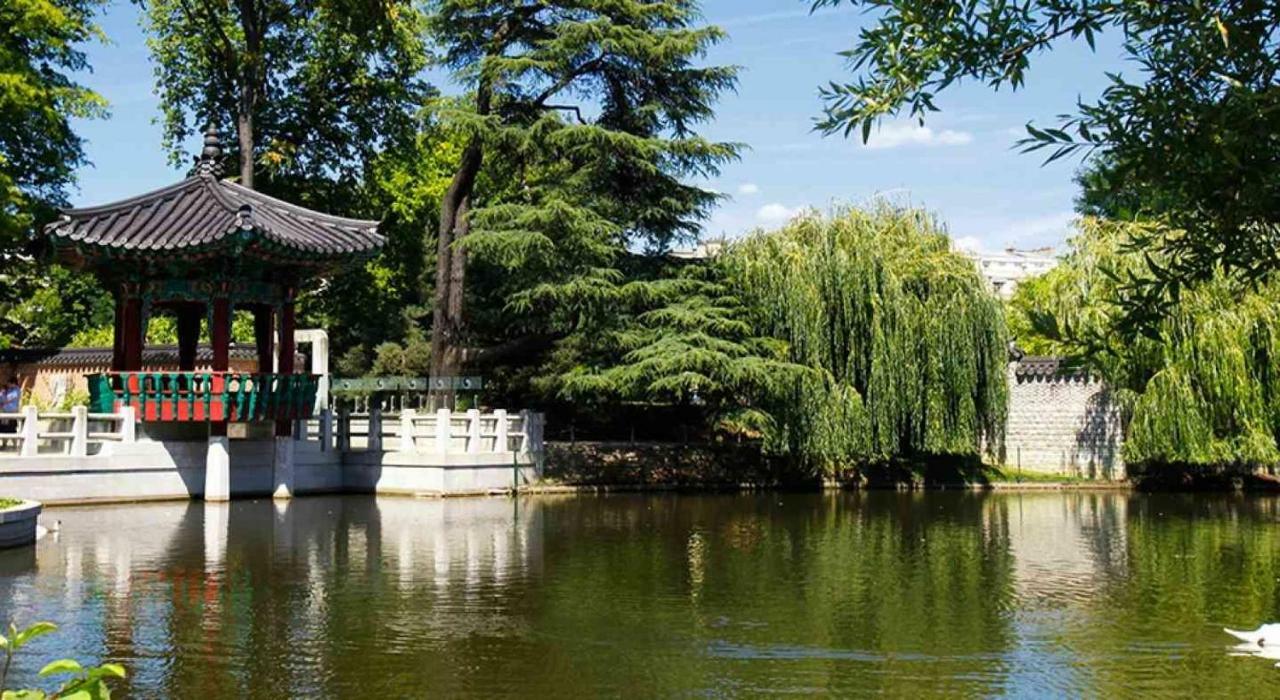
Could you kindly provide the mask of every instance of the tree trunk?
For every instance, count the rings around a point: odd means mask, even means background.
[[[468,212],[475,181],[483,160],[483,151],[478,139],[474,139],[463,153],[460,165],[442,201],[437,244],[437,257],[431,347],[431,376],[456,376],[462,371],[463,359],[462,346],[466,253],[456,244],[464,238],[469,230]]]
[[[254,141],[251,99],[246,95],[241,101],[241,105],[237,119],[237,128],[240,158],[240,184],[249,189],[253,189]],[[243,88],[244,92],[248,93],[248,88]],[[250,103],[247,107],[246,101]]]
[[[240,154],[240,184],[249,189],[254,187],[255,138],[254,129],[254,117],[260,85],[264,91],[266,78],[263,68],[262,43],[265,31],[265,10],[257,0],[238,0],[241,29],[244,33],[245,51],[240,58],[243,62],[240,72],[241,76],[238,99],[237,129]]]
[[[457,376],[463,371],[464,353],[462,343],[466,262],[466,253],[457,245],[469,232],[468,212],[471,205],[475,182],[483,161],[483,148],[481,137],[475,135],[468,144],[462,155],[459,166],[442,201],[438,232],[434,303],[431,342],[431,376]],[[482,75],[476,89],[476,114],[483,116],[490,114],[493,94],[490,79]],[[501,55],[519,17],[509,17],[493,35],[488,55]],[[537,13],[538,7],[529,7],[524,11]]]

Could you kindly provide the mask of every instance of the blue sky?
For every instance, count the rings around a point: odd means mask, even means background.
[[[729,40],[713,50],[708,62],[741,66],[740,88],[720,102],[716,120],[704,129],[709,138],[747,143],[751,150],[707,185],[731,196],[706,225],[705,236],[738,235],[759,226],[774,226],[802,208],[862,203],[882,196],[933,210],[964,246],[993,249],[1061,244],[1072,216],[1074,160],[1041,166],[1042,156],[1018,154],[1012,147],[1029,118],[1047,124],[1056,114],[1072,111],[1078,96],[1090,101],[1105,87],[1103,71],[1124,68],[1113,44],[1101,40],[1097,55],[1080,46],[1068,46],[1037,58],[1025,89],[995,93],[980,85],[954,86],[937,101],[943,111],[928,118],[923,129],[908,121],[886,123],[865,147],[855,138],[823,137],[811,128],[822,107],[817,86],[850,75],[837,52],[849,47],[859,27],[872,18],[848,7],[809,15],[807,0],[703,0],[706,18],[729,32]],[[116,0],[100,21],[112,43],[88,47],[93,73],[83,79],[112,103],[110,119],[78,123],[92,165],[79,172],[80,191],[71,195],[75,205],[99,204],[167,184],[178,176],[161,151],[153,75],[134,4]]]

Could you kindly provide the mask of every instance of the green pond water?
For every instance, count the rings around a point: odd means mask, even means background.
[[[636,495],[426,500],[345,496],[209,505],[197,502],[47,509],[62,527],[31,548],[0,552],[0,620],[51,620],[62,628],[18,659],[17,681],[31,681],[42,662],[64,656],[122,662],[131,674],[120,695],[147,698],[536,696],[721,697],[797,694],[920,696],[1280,697],[1279,659],[1233,655],[1222,626],[1251,627],[1280,619],[1280,499],[1237,496],[1101,493]]]

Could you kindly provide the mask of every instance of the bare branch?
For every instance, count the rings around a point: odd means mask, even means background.
[[[583,115],[579,106],[573,105],[544,104],[546,105],[539,105],[541,109],[564,111],[570,111],[575,114],[578,122],[583,125],[588,124]]]

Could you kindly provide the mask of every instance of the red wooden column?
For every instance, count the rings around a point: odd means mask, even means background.
[[[216,372],[224,372],[229,370],[231,331],[231,307],[230,300],[225,297],[214,298],[212,305],[212,326],[210,330],[210,338],[212,349],[212,370]]]
[[[203,313],[202,307],[195,303],[183,303],[176,307],[178,344],[179,344],[179,371],[189,372],[195,369],[200,328],[201,317]]]
[[[142,300],[134,289],[131,293],[127,292],[124,300],[122,326],[123,330],[122,347],[122,371],[135,372],[142,370],[142,354],[144,341],[142,315]]]
[[[279,374],[285,375],[294,374],[294,358],[296,349],[294,337],[295,325],[295,309],[293,297],[293,290],[288,290],[286,299],[281,309],[279,326],[280,330],[279,353],[277,364]],[[277,437],[288,437],[292,435],[292,427],[290,419],[276,420],[275,433]]]
[[[258,363],[258,373],[267,374],[274,372],[274,338],[273,334],[274,310],[272,306],[264,304],[254,308],[254,332]]]
[[[122,288],[117,288],[113,294],[114,310],[113,333],[113,341],[111,371],[116,372],[123,371],[125,366],[124,349],[125,332],[124,325],[125,296]]]
[[[212,371],[216,373],[229,371],[231,328],[231,304],[229,298],[222,296],[213,298],[210,336],[212,351]],[[210,433],[214,436],[227,436],[226,406],[222,406],[222,413],[224,420],[210,422]],[[211,383],[215,402],[221,402],[221,397],[224,387],[225,377],[214,377]],[[215,408],[214,415],[219,412]]]

